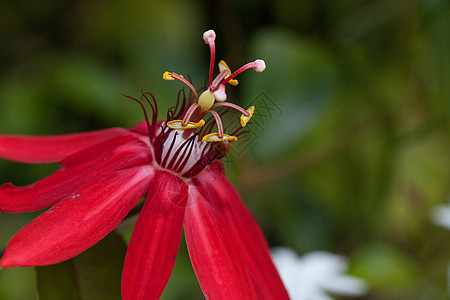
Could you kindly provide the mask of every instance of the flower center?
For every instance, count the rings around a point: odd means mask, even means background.
[[[215,55],[215,34],[212,29],[203,34],[204,41],[210,46],[209,87],[199,95],[193,85],[181,75],[174,72],[165,72],[162,78],[166,80],[177,80],[182,82],[188,87],[190,92],[187,99],[183,88],[180,92],[176,106],[170,109],[167,114],[167,121],[158,123],[156,119],[158,115],[157,103],[152,94],[143,92],[140,100],[127,96],[141,105],[145,116],[151,150],[154,157],[154,164],[159,168],[172,172],[183,178],[191,178],[218,159],[222,158],[227,155],[230,147],[230,141],[236,141],[238,136],[244,133],[241,129],[248,123],[253,115],[255,107],[251,106],[246,110],[235,104],[226,101],[227,97],[225,90],[225,84],[237,85],[238,81],[233,77],[250,68],[260,73],[266,68],[263,60],[257,60],[246,64],[232,73],[228,66],[223,60],[219,62],[219,74],[213,79]],[[221,118],[225,110],[230,108],[241,112],[240,122],[241,126],[229,134],[225,134]],[[144,104],[148,104],[152,109],[151,119],[147,114]],[[215,124],[218,132],[210,132]]]
[[[201,142],[200,134],[193,130],[189,131],[183,130],[175,130],[162,123],[159,126],[152,144],[155,154],[155,163],[162,169],[170,171],[183,178],[189,178],[194,176],[204,169],[208,165],[212,164],[214,160],[223,158],[227,153],[229,148],[229,142],[225,141],[219,142],[214,144]]]

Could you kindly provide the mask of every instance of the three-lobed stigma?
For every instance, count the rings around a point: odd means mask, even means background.
[[[240,120],[242,128],[249,122],[255,111],[255,107],[251,106],[246,110],[235,104],[226,101],[227,97],[224,84],[229,83],[234,86],[239,83],[235,78],[237,75],[248,69],[252,69],[258,72],[262,72],[266,67],[265,63],[261,58],[246,64],[232,73],[226,62],[222,60],[218,63],[219,73],[213,80],[213,75],[215,60],[215,39],[216,35],[213,30],[208,30],[203,35],[204,42],[210,46],[209,87],[199,96],[196,90],[191,83],[182,76],[174,72],[164,72],[163,77],[164,80],[177,80],[182,82],[187,85],[195,96],[195,101],[186,111],[182,120],[173,120],[167,123],[167,126],[172,129],[179,130],[194,129],[202,126],[206,123],[202,119],[209,113],[211,113],[215,121],[217,128],[217,133],[211,133],[203,136],[202,142],[236,141],[238,137],[225,134],[220,116],[214,109],[217,107],[227,107],[232,108],[242,113]]]

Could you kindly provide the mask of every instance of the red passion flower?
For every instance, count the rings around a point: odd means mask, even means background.
[[[128,247],[122,274],[122,299],[159,299],[170,277],[178,251],[183,227],[191,261],[202,290],[207,299],[288,299],[287,293],[273,264],[265,238],[255,220],[225,176],[219,159],[227,154],[231,141],[236,140],[253,114],[255,108],[244,109],[226,101],[225,83],[238,84],[234,77],[243,71],[251,68],[260,73],[266,67],[262,59],[251,62],[232,73],[224,61],[219,62],[219,74],[213,79],[215,52],[215,32],[209,29],[203,36],[211,51],[208,88],[199,96],[191,83],[182,76],[173,72],[164,72],[163,79],[178,80],[186,84],[190,90],[188,97],[181,89],[176,107],[169,110],[165,121],[157,121],[157,104],[152,94],[143,92],[140,100],[128,97],[138,102],[143,108],[146,120],[131,129],[113,128],[84,133],[36,137],[16,135],[0,135],[0,157],[14,161],[29,163],[42,163],[59,162],[60,168],[50,176],[26,187],[17,187],[8,182],[0,187],[0,211],[9,213],[28,212],[49,208],[11,238],[1,260],[1,268],[48,265],[61,262],[77,255],[94,245],[115,228],[145,194],[146,199],[141,210]],[[241,127],[229,135],[224,133],[220,112],[214,111],[216,107],[241,111]],[[151,115],[146,114],[145,105],[151,106]],[[210,133],[215,123],[218,133]]]

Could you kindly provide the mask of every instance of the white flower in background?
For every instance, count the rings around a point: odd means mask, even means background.
[[[438,225],[450,230],[450,204],[446,205],[438,205],[433,208],[431,212],[431,219],[434,224]],[[447,288],[450,293],[450,263],[447,270]]]
[[[300,257],[294,250],[284,247],[272,248],[272,255],[275,264],[292,300],[328,300],[333,299],[328,293],[343,296],[360,296],[366,294],[368,290],[368,285],[361,279],[348,275],[344,274],[348,268],[347,260],[343,257],[324,251],[316,251],[308,253]]]
[[[450,230],[450,205],[438,205],[433,208],[431,212],[431,219],[434,224],[444,227]]]

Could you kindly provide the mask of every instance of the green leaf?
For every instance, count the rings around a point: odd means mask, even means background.
[[[36,291],[40,300],[67,299],[83,299],[108,300],[121,299],[120,283],[122,268],[126,252],[126,246],[120,235],[113,231],[101,241],[88,250],[77,256],[67,261],[53,265],[40,267],[36,267]]]
[[[36,278],[36,291],[39,300],[56,300],[60,299],[75,300],[81,299],[74,267],[72,259],[55,265],[38,267],[35,268]]]
[[[337,74],[336,67],[331,55],[322,47],[314,42],[303,39],[294,34],[284,30],[262,30],[253,40],[250,45],[252,58],[263,58],[268,68],[261,74],[248,73],[241,76],[243,82],[242,86],[245,102],[256,106],[255,114],[252,120],[256,124],[250,129],[257,137],[252,145],[252,149],[257,158],[263,161],[280,156],[290,150],[316,122],[329,101],[333,100],[337,84]]]
[[[400,291],[405,290],[414,286],[416,278],[419,273],[412,259],[404,252],[390,245],[382,243],[372,243],[358,250],[352,258],[352,274],[367,280],[373,289],[388,289],[392,291]]]

